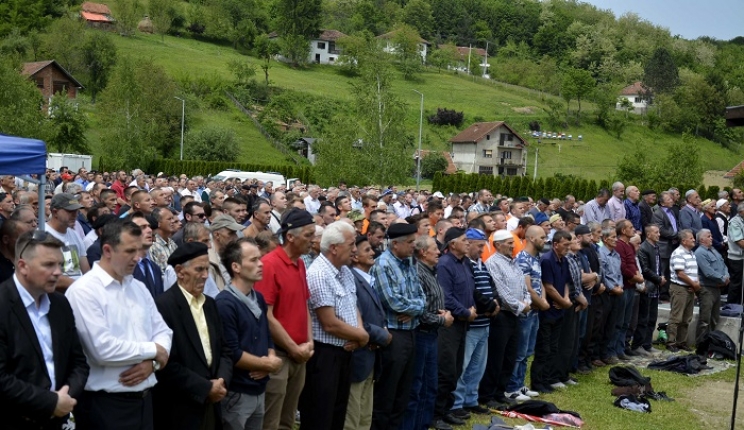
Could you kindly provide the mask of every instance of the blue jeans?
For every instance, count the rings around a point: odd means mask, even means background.
[[[533,314],[525,317],[519,317],[519,339],[517,349],[517,356],[513,373],[509,382],[506,388],[507,392],[515,392],[523,387],[527,369],[528,358],[534,354],[535,343],[539,325],[539,314],[535,311]]]
[[[488,347],[489,326],[483,327],[470,328],[467,332],[462,375],[459,377],[454,395],[455,400],[452,409],[454,410],[466,407],[478,406],[478,386],[486,368]]]
[[[617,355],[624,354],[625,348],[626,334],[629,329],[632,316],[635,296],[636,292],[635,289],[626,289],[621,297],[620,312],[616,324],[616,330],[611,345],[612,355]]]
[[[413,381],[409,397],[409,401],[400,430],[427,430],[433,417],[438,385],[438,349],[437,344],[438,336],[437,332],[431,332],[415,331],[416,346]]]

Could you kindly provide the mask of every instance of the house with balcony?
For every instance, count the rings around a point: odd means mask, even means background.
[[[523,138],[511,127],[502,121],[482,122],[474,123],[454,137],[449,140],[452,145],[452,159],[457,169],[469,173],[505,176],[524,176],[527,168],[527,141]]]

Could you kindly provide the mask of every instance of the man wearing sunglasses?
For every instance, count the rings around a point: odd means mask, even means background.
[[[0,383],[0,397],[5,399],[0,405],[0,413],[3,417],[3,428],[31,429],[59,429],[66,425],[70,414],[82,394],[89,372],[89,367],[76,331],[74,317],[67,299],[61,294],[55,292],[55,286],[62,275],[63,243],[43,231],[36,230],[23,233],[16,244],[16,273],[9,279],[0,284],[0,337],[5,340],[0,347],[0,360],[3,364],[3,377]]]
[[[64,258],[63,274],[57,284],[57,288],[63,290],[67,288],[76,280],[90,270],[86,249],[82,238],[74,229],[79,209],[83,207],[73,195],[68,193],[61,193],[56,195],[51,199],[50,208],[51,216],[46,225],[46,231],[63,243],[62,251]]]

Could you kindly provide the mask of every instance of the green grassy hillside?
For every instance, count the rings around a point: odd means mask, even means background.
[[[417,135],[420,97],[413,89],[424,92],[425,115],[431,115],[439,106],[465,112],[465,127],[476,120],[486,121],[505,120],[527,137],[527,125],[531,120],[545,121],[543,96],[534,91],[506,86],[428,69],[418,82],[405,81],[400,77],[394,82],[394,91],[408,103],[407,122],[411,135]],[[587,119],[582,126],[556,131],[583,137],[583,142],[543,141],[540,145],[538,164],[538,175],[573,174],[590,179],[605,179],[612,175],[618,162],[626,151],[632,150],[636,144],[645,144],[649,149],[651,158],[663,154],[666,147],[681,136],[652,131],[640,124],[641,118],[635,118],[619,140],[597,126],[591,125]],[[230,48],[189,39],[166,36],[163,43],[159,35],[139,34],[131,38],[117,37],[113,38],[121,54],[148,58],[161,65],[173,76],[205,76],[231,80],[232,76],[227,66],[230,61],[238,59],[254,64],[259,74],[258,61],[254,58],[245,56]],[[315,66],[299,71],[280,63],[272,63],[270,78],[272,85],[330,98],[351,100],[351,79],[340,74],[337,68],[330,66]],[[216,123],[235,129],[245,149],[242,158],[255,162],[283,159],[283,155],[271,146],[250,121],[242,117],[236,109],[227,112],[206,110],[198,114],[192,128],[198,129],[200,124]],[[740,155],[705,139],[699,139],[705,170],[728,170],[740,160]],[[441,128],[430,126],[425,121],[423,142],[427,149],[449,150],[448,139],[458,131],[453,128]],[[528,171],[532,176],[535,159],[533,149],[538,143],[530,138],[529,162]],[[593,106],[586,102],[581,106],[585,112],[591,112]]]

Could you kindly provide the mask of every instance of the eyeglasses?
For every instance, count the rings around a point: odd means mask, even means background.
[[[200,214],[195,214],[195,217],[196,215],[199,219],[203,219],[206,218],[206,214],[202,213],[198,213]]]
[[[35,230],[31,238],[24,246],[21,250],[20,255],[19,253],[19,258],[23,258],[23,254],[30,244],[34,242],[38,243],[46,240],[48,236],[47,232],[40,230]]]

